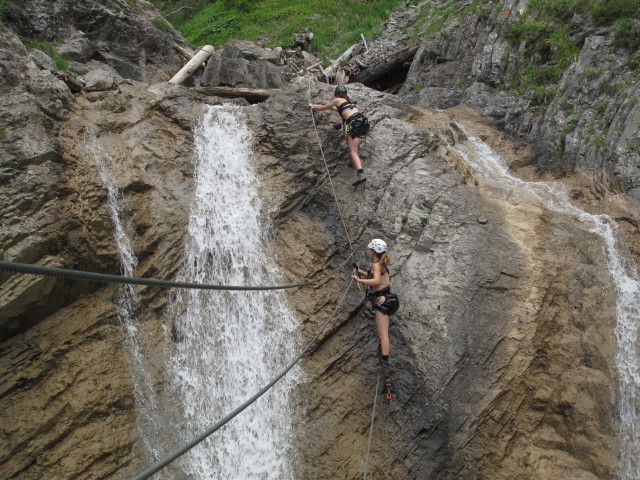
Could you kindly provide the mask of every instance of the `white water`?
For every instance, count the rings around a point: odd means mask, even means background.
[[[637,266],[617,234],[617,226],[611,218],[605,215],[588,214],[570,203],[564,185],[550,182],[526,182],[511,175],[504,161],[486,144],[477,138],[470,136],[467,142],[456,145],[456,149],[464,158],[476,177],[504,198],[516,203],[524,202],[543,206],[552,211],[571,215],[584,224],[584,228],[599,235],[603,238],[610,273],[617,292],[617,322],[615,331],[617,342],[616,360],[620,383],[618,403],[621,447],[619,476],[621,480],[640,480],[640,343],[639,339],[640,317],[640,284]]]
[[[157,447],[148,432],[158,430],[155,395],[153,394],[151,378],[148,373],[135,321],[136,314],[140,308],[140,301],[136,292],[132,285],[124,284],[119,287],[115,300],[118,307],[118,319],[124,329],[128,350],[134,387],[137,415],[137,428],[141,435],[146,449],[154,456],[158,455]],[[101,181],[107,189],[108,197],[107,201],[114,229],[114,238],[119,251],[121,274],[125,276],[134,276],[138,261],[122,222],[121,194],[114,179],[117,172],[117,165],[108,153],[106,149],[102,147],[95,131],[89,128],[85,131],[83,144],[85,155],[98,169]]]
[[[177,425],[168,425],[168,433],[177,432],[173,449],[201,433],[248,399],[275,376],[294,354],[295,321],[282,292],[177,290],[168,309],[169,317],[175,320],[175,333],[178,339],[168,366],[172,397],[179,410]],[[177,281],[235,285],[275,285],[279,283],[276,268],[270,257],[265,226],[261,221],[261,204],[257,192],[257,180],[250,163],[253,138],[239,107],[208,107],[195,132],[197,163],[195,171],[195,196],[192,203],[183,265]],[[291,425],[288,395],[297,375],[295,368],[254,404],[180,459],[181,470],[192,479],[290,479],[292,475],[288,459]]]

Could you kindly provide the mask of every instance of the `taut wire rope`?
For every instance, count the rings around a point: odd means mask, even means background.
[[[376,406],[378,393],[380,375],[378,372],[376,387],[374,397],[374,402],[373,406],[371,422],[367,448],[365,463],[363,480],[366,480],[367,476],[370,451],[374,424]]]
[[[157,472],[194,447],[227,423],[253,403],[265,393],[287,373],[290,371],[312,346],[330,322],[336,316],[353,282],[352,278],[333,312],[321,327],[316,334],[298,355],[270,382],[258,392],[244,403],[208,429],[162,460],[130,480],[142,480],[147,478]]]
[[[314,128],[321,154],[326,170],[336,203],[337,209],[346,234],[350,249],[353,253],[353,248],[351,240],[349,236],[348,230],[340,208],[339,203],[332,179],[323,149],[321,144],[321,140],[317,128],[315,118],[313,113],[313,109],[310,110]],[[309,103],[311,103],[311,79],[309,76],[308,87],[308,95]]]
[[[0,271],[55,277],[64,279],[94,281],[96,282],[153,286],[165,288],[177,288],[211,290],[225,290],[238,291],[257,290],[261,291],[268,290],[280,290],[300,287],[319,282],[333,275],[345,266],[354,253],[352,252],[342,264],[331,272],[321,277],[308,281],[294,284],[274,286],[236,286],[216,285],[168,281],[150,278],[131,277],[74,270],[26,264],[6,261],[0,261]]]

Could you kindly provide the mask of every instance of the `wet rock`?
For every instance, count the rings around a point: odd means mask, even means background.
[[[371,237],[385,237],[391,247],[393,288],[403,305],[391,324],[395,404],[381,406],[382,412],[376,421],[370,465],[384,478],[450,478],[451,471],[464,478],[514,478],[523,473],[594,478],[611,475],[615,456],[615,426],[594,411],[610,409],[615,375],[612,365],[614,345],[604,338],[615,324],[614,297],[607,292],[606,258],[599,252],[602,241],[570,220],[536,207],[509,205],[477,189],[473,175],[447,146],[463,138],[452,125],[464,121],[467,129],[481,128],[482,136],[502,151],[518,151],[492,127],[474,122],[470,114],[452,110],[451,115],[413,109],[391,97],[352,86],[349,93],[374,122],[366,144],[360,150],[370,182],[364,194],[349,187],[353,172],[340,137],[332,130],[330,114],[319,117],[318,131],[358,263],[365,264],[365,245]],[[361,304],[362,295],[355,291],[348,298],[345,309],[304,366],[310,383],[302,386],[295,414],[300,423],[294,435],[301,460],[295,466],[299,478],[356,478],[363,467],[353,462],[354,452],[365,452],[376,379],[375,369],[378,349],[372,315]],[[293,92],[271,97],[263,110],[258,162],[262,169],[266,194],[280,208],[277,220],[277,242],[287,277],[299,275],[319,262],[328,269],[348,252],[348,241],[337,215],[331,188],[322,184],[323,161],[313,137],[296,135],[290,118],[299,129],[305,113],[306,86],[299,84]],[[306,338],[323,318],[324,297],[339,298],[346,285],[337,279],[324,286],[322,292],[289,293],[292,304],[299,306]],[[554,426],[569,416],[581,423],[594,441],[574,446],[575,437]],[[331,98],[331,88],[312,86],[311,99]],[[548,467],[529,459],[552,454],[554,467]],[[576,317],[593,314],[600,318],[575,325]],[[589,252],[586,260],[574,244],[576,238]],[[591,453],[589,465],[583,464],[584,447]],[[527,438],[536,438],[536,448],[530,448]],[[593,358],[585,371],[582,358]],[[558,252],[567,260],[557,264]],[[531,389],[540,393],[531,399]]]
[[[577,172],[594,176],[598,182],[617,192],[630,192],[634,195],[640,180],[638,169],[638,149],[631,148],[637,141],[637,121],[640,93],[629,49],[616,45],[614,29],[607,27],[593,27],[588,19],[574,14],[570,22],[570,33],[580,53],[558,82],[557,89],[549,88],[548,98],[540,99],[532,92],[517,93],[504,88],[526,55],[526,42],[518,46],[511,45],[503,33],[516,24],[526,8],[527,2],[516,0],[505,3],[493,3],[481,12],[451,16],[440,31],[423,39],[399,94],[411,103],[438,108],[450,108],[460,104],[471,106],[488,119],[522,142],[532,145],[538,151],[537,164],[539,169],[566,176]],[[406,19],[406,24],[416,26],[414,16]],[[399,38],[389,31],[387,40]]]

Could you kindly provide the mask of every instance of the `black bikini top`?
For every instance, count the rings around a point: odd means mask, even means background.
[[[345,102],[338,106],[338,111],[341,115],[342,114],[344,110],[351,109],[356,109],[357,107],[354,103],[347,101],[345,101]]]

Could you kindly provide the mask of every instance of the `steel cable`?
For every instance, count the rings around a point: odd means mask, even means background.
[[[294,284],[273,286],[230,286],[168,281],[150,278],[131,277],[74,270],[4,261],[0,261],[0,271],[54,277],[66,279],[92,281],[104,283],[110,283],[153,286],[164,288],[177,288],[211,290],[251,291],[278,290],[296,288],[319,282],[333,275],[345,266],[354,253],[351,253],[341,265],[331,272],[323,276],[313,280]]]
[[[378,393],[379,383],[380,374],[378,372],[374,400],[371,423],[368,441],[367,451],[366,455],[363,480],[366,480],[367,476],[369,459],[371,443],[373,431],[375,415],[376,406]]]
[[[244,403],[208,429],[156,464],[131,479],[132,480],[141,480],[146,479],[166,466],[187,452],[223,426],[239,414],[264,394],[295,366],[316,341],[320,335],[331,321],[336,316],[353,282],[352,278],[341,299],[331,315],[321,327],[313,338],[295,358],[270,382],[258,392]]]
[[[311,109],[311,115],[315,132],[323,161],[326,169],[330,184],[336,203],[339,215],[342,222],[349,245],[351,251],[353,252],[353,248],[351,240],[349,236],[348,230],[340,208],[339,203],[332,179],[323,149],[321,144],[321,140],[317,128],[315,118],[313,113],[313,109]],[[308,88],[308,95],[309,103],[311,103],[311,80],[309,77]]]

